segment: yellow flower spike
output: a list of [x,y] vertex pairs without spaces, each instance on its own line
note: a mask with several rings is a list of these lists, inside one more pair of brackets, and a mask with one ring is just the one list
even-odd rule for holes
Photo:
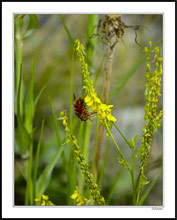
[[148,47],[145,47],[144,50],[146,53],[149,51]]
[[76,205],[80,206],[83,205],[83,202],[81,201]]
[[112,121],[113,122],[117,121],[115,117],[110,114],[108,114],[107,117],[108,121]]
[[106,113],[104,112],[101,113],[102,118],[105,118],[106,117]]
[[50,198],[46,195],[42,195],[42,199],[47,200]]
[[39,198],[35,198],[35,202],[40,202],[41,201],[41,197],[37,197]]
[[74,201],[78,196],[78,194],[76,190],[75,190],[71,197]]
[[[101,101],[97,96],[97,94],[93,86],[93,80],[90,79],[90,73],[88,70],[88,65],[85,60],[85,55],[83,52],[85,48],[84,48],[83,44],[80,43],[79,40],[75,40],[76,48],[79,46],[79,49],[78,54],[79,54],[78,58],[81,63],[83,78],[84,85],[83,87],[85,90],[87,94],[87,95],[84,100],[87,105],[88,106],[93,108],[94,112],[96,112],[99,119],[101,123],[105,126],[106,126],[105,122],[106,119],[108,123],[109,122],[113,122],[117,120],[112,116],[112,114],[111,113],[113,105],[107,105],[101,102]],[[110,123],[109,123],[110,127],[111,127]],[[79,58],[83,57],[82,58],[82,59]]]
[[41,206],[45,206],[46,204],[44,199],[41,204]]
[[93,100],[90,99],[89,103],[88,101],[87,104],[89,107],[93,105]]
[[89,95],[87,95],[84,100],[87,104],[90,100],[91,99]]
[[99,104],[101,103],[101,100],[97,97],[95,97],[95,102]]

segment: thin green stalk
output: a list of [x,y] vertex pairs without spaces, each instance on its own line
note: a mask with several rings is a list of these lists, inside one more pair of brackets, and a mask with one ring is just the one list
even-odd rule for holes
[[118,145],[115,140],[111,132],[110,131],[109,127],[108,127],[107,123],[105,123],[107,130],[113,141],[116,146],[116,147],[118,150],[121,157],[124,161],[124,162],[130,172],[131,169],[129,164],[126,160]]
[[[21,66],[22,60],[22,56],[23,42],[21,30],[21,22],[23,22],[22,19],[15,19],[15,29],[16,27],[15,35],[16,51],[15,49],[16,55],[16,60],[15,58],[16,63],[16,67],[15,82],[15,90],[16,98],[17,100],[17,92],[19,87],[20,77]],[[23,83],[21,83],[20,94],[20,107],[21,117],[23,114],[23,102],[22,89]],[[17,105],[15,105],[15,111],[16,113],[17,111]],[[16,100],[15,104],[18,102]]]
[[[84,141],[82,150],[83,154],[88,161],[89,159],[89,146],[90,142],[91,128],[92,125],[90,121],[85,122],[88,123],[85,126],[85,130]],[[79,189],[81,194],[83,194],[84,178],[84,176],[82,175],[80,175],[79,184]]]
[[132,167],[130,171],[132,181],[133,193],[133,204],[135,204],[136,195],[136,191],[135,193],[136,189],[135,182],[134,171],[136,159],[136,157],[134,149],[126,138],[114,122],[113,123],[114,125],[125,141],[128,145],[132,151],[133,162],[132,163]]
[[101,62],[96,74],[94,81],[93,87],[95,88],[96,83],[99,76],[101,72],[104,61],[105,57],[105,55],[104,55],[101,60]]
[[131,171],[132,184],[133,188],[133,204],[135,204],[136,196],[136,190],[135,192],[136,188],[135,183],[135,178],[134,171],[136,159],[134,148],[131,148],[132,150],[133,159]]
[[97,147],[98,133],[98,123],[99,125],[98,121],[99,121],[97,116],[96,123],[96,131],[94,145],[93,153],[91,165],[91,173],[93,173],[93,171],[95,164],[96,153]]
[[120,130],[114,122],[113,123],[115,127],[121,135],[125,141],[129,146],[131,149],[131,146],[129,142]]
[[94,54],[94,50],[96,42],[96,38],[90,38],[91,35],[93,31],[93,28],[96,24],[97,26],[98,20],[98,15],[96,14],[91,14],[89,15],[88,16],[88,21],[87,32],[87,36],[89,36],[89,39],[88,37],[86,41],[87,55],[87,59],[88,59],[87,63],[89,63],[89,67],[91,65],[92,67],[92,62]]
[[36,185],[37,173],[38,167],[39,155],[40,151],[41,143],[43,132],[44,124],[45,120],[43,118],[41,129],[39,140],[37,147],[36,154],[34,169],[33,183],[34,187],[33,186],[34,190],[34,197],[36,194]]
[[[85,125],[84,121],[81,121],[79,130],[78,139],[78,145],[82,147],[83,145],[84,135],[84,125]],[[79,170],[79,191],[82,195],[83,193],[83,185],[82,176],[82,172],[83,171]],[[80,149],[84,150],[82,148]]]
[[[72,199],[70,198],[72,193],[73,188],[72,190],[72,184],[73,178],[76,178],[71,174],[71,170],[73,170],[73,167],[74,163],[73,165],[72,152],[72,142],[69,143],[68,159],[69,157],[68,166],[68,170],[67,168],[68,172],[68,203],[71,204],[72,204]],[[69,113],[70,119],[70,126],[72,132],[73,130],[73,75],[74,59],[74,50],[73,50],[71,63],[70,78],[70,115]]]
[[74,43],[74,41],[72,37],[66,24],[64,20],[62,15],[59,15],[62,22],[64,26],[65,30],[67,34],[71,44],[73,45]]
[[27,188],[26,188],[28,196],[27,196],[26,201],[27,205],[26,203],[27,206],[29,204],[29,200],[30,201],[30,205],[33,205],[33,191],[32,176],[32,169],[33,153],[33,143],[31,143],[30,148],[30,154],[28,164],[28,168],[27,183]]
[[[140,57],[140,58],[135,64],[123,77],[120,81],[113,89],[109,96],[109,102],[111,102],[111,99],[117,94],[120,89],[121,88],[125,85],[130,78],[136,73],[136,71],[141,65],[145,60],[147,56],[147,54],[144,55]],[[152,46],[152,50],[153,49],[162,42],[162,38],[160,38],[159,41],[158,41]]]
[[109,139],[110,141],[109,137],[108,137],[106,145],[105,153],[104,156],[103,163],[100,173],[98,184],[99,188],[103,187],[102,186],[104,174],[104,172],[107,160],[108,155],[109,143]]
[[118,176],[117,176],[115,181],[113,185],[107,198],[107,199],[106,203],[109,204],[110,204],[111,199],[113,194],[115,190],[119,180],[123,173],[125,172],[126,168],[124,167],[120,172]]
[[147,197],[151,191],[152,189],[155,185],[159,179],[162,174],[162,170],[161,168],[158,174],[154,180],[152,181],[147,190],[146,190],[144,194],[141,198],[138,204],[138,205],[142,205]]
[[52,112],[52,117],[54,125],[56,136],[59,149],[60,148],[62,144],[62,143],[59,130],[57,121],[53,106],[51,98],[49,96],[49,102]]

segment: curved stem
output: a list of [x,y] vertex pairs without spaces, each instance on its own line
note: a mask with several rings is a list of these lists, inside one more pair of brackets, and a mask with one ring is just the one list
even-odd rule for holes
[[132,149],[133,159],[131,171],[132,184],[133,188],[133,204],[135,204],[136,196],[136,192],[135,189],[136,191],[135,180],[134,171],[135,165],[136,157],[135,153],[134,148],[130,148]]
[[115,127],[118,131],[125,141],[129,146],[131,149],[131,146],[129,142],[120,130],[114,122],[113,123]]
[[118,145],[115,140],[111,132],[110,131],[109,127],[108,127],[107,123],[105,123],[107,130],[112,139],[118,150],[121,157],[125,162],[125,164],[130,172],[131,170],[130,165],[129,164],[126,160]]
[[132,167],[130,171],[131,175],[133,190],[133,204],[135,204],[136,196],[136,191],[135,193],[136,188],[135,183],[134,171],[136,159],[136,157],[135,153],[134,148],[133,149],[129,142],[117,126],[113,121],[113,123],[114,125],[120,134],[128,145],[132,151],[133,158]]

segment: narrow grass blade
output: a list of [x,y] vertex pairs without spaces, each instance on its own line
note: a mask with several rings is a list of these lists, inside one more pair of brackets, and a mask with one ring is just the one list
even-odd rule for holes
[[[50,97],[49,99],[49,103],[52,111],[52,115],[54,126],[57,139],[58,147],[61,148],[62,143],[60,133],[58,126],[58,121],[57,121],[53,106],[51,99]],[[66,164],[66,160],[65,155],[66,154],[62,153],[62,160],[64,168]]]
[[74,41],[69,31],[69,29],[68,29],[66,24],[64,20],[62,15],[59,15],[62,22],[64,26],[65,30],[67,34],[71,44],[74,45]]
[[18,90],[17,99],[17,118],[18,126],[16,131],[15,134],[16,139],[21,153],[21,155],[24,159],[25,158],[29,155],[29,148],[31,141],[32,141],[30,136],[23,123],[20,112],[20,97],[21,91],[20,93],[21,88],[22,74],[22,64],[21,66],[20,77]]
[[126,168],[123,168],[120,172],[115,181],[112,187],[111,188],[109,195],[108,195],[106,203],[109,204],[110,204],[111,199],[114,193],[120,178],[126,170]]
[[102,59],[99,67],[96,74],[94,82],[93,87],[95,87],[97,80],[101,72],[104,61],[105,57],[105,54]]
[[[37,175],[38,163],[40,150],[42,138],[44,125],[45,120],[43,120],[42,123],[40,135],[37,147],[36,155],[34,169],[34,174],[33,179],[34,189],[35,191],[36,183]],[[34,194],[35,196],[35,192],[34,190]]]
[[35,109],[38,102],[41,95],[47,86],[47,84],[45,84],[39,92],[34,101],[34,105]]
[[141,198],[138,205],[143,205],[143,204],[145,200],[148,196],[151,191],[161,176],[162,174],[162,168],[154,180],[152,181],[147,189]]
[[[19,84],[20,79],[20,75],[22,59],[23,43],[22,36],[23,18],[25,16],[21,15],[17,15],[15,18],[15,53],[15,88],[15,112],[17,115],[17,99]],[[21,82],[20,97],[20,109],[21,117],[23,114],[23,82]]]
[[103,181],[104,173],[105,168],[108,155],[109,141],[109,140],[108,138],[106,145],[105,154],[104,155],[103,164],[101,169],[99,178],[98,183],[99,188],[103,187],[102,186]]
[[93,57],[95,47],[95,43],[96,39],[92,37],[91,39],[91,36],[94,30],[94,28],[98,23],[98,15],[96,14],[90,14],[89,16],[88,14],[88,19],[87,34],[88,37],[86,41],[87,54],[87,58],[89,59],[89,64],[91,60],[90,59],[94,58]]
[[[120,89],[121,88],[125,85],[128,80],[134,75],[136,71],[144,61],[146,59],[147,55],[146,54],[142,56],[128,72],[114,88],[110,94],[109,99],[109,103],[111,100],[117,93]],[[153,45],[152,49],[154,49],[157,45],[161,43],[162,39],[162,37],[160,40]]]
[[52,160],[51,160],[42,173],[39,177],[36,184],[36,195],[37,197],[43,194],[50,182],[51,178],[52,172],[56,164],[59,159],[64,148],[64,146],[60,147],[62,148],[58,148],[58,149]]
[[[33,205],[33,200],[34,202],[33,197],[33,189],[32,174],[32,170],[33,154],[33,143],[31,143],[30,148],[30,152],[29,156],[30,154],[29,158],[28,167],[27,184],[27,190],[26,188],[28,195],[28,197],[30,201],[30,205]],[[28,200],[27,203],[28,205]]]
[[31,77],[29,91],[26,101],[25,114],[25,126],[29,133],[30,132],[32,131],[32,127],[34,114],[34,80],[35,72],[36,58],[36,54],[33,60],[32,65]]
[[52,116],[55,130],[58,144],[58,147],[62,146],[61,145],[61,139],[59,130],[58,125],[58,124],[54,110],[51,98],[49,98],[49,102],[52,112]]
[[95,134],[94,147],[92,159],[91,166],[91,173],[93,173],[95,165],[96,154],[97,146],[98,134],[99,128],[98,124],[99,126],[99,121],[97,116],[96,123],[96,130]]
[[38,20],[37,15],[31,14],[27,15],[29,16],[29,23],[27,29],[24,33],[23,37],[24,39],[28,37],[33,33],[36,28],[37,30],[38,24]]

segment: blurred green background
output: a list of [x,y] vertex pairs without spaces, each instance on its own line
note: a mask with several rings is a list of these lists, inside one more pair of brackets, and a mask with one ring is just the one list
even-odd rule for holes
[[[38,173],[43,170],[57,151],[57,142],[48,98],[51,97],[56,115],[62,110],[66,109],[69,114],[69,94],[72,48],[62,22],[59,15],[51,14],[38,14],[38,27],[32,35],[24,40],[22,57],[23,65],[23,77],[26,90],[25,95],[29,87],[29,83],[31,75],[31,64],[36,52],[37,54],[34,90],[34,96],[36,96],[42,87],[47,83],[47,86],[41,96],[37,105],[33,123],[36,128],[34,135],[34,151],[39,139],[41,124],[44,117],[45,123],[41,149],[39,159],[39,169]],[[127,82],[116,94],[110,102],[114,105],[113,114],[117,119],[117,124],[126,137],[130,139],[138,134],[137,146],[141,146],[141,141],[142,129],[144,125],[144,111],[145,69],[145,62],[143,62],[132,77]],[[144,51],[135,43],[135,32],[131,29],[125,29],[123,40],[116,45],[115,50],[110,88],[111,91],[139,59],[144,55]],[[144,47],[148,45],[150,36],[154,45],[162,37],[163,29],[163,16],[160,14],[122,14],[122,21],[128,25],[142,25],[137,32],[137,42]],[[58,161],[53,171],[51,181],[45,193],[57,205],[67,205],[66,194],[67,177],[61,161]],[[96,32],[96,27],[88,34],[88,24],[89,16],[86,14],[63,14],[63,18],[69,30],[73,40],[78,39],[86,46],[86,42],[91,35]],[[102,189],[102,193],[105,198],[108,196],[109,192],[122,168],[117,161],[118,153],[111,139],[109,149]],[[148,171],[147,175],[150,180],[156,176],[162,166],[163,136],[162,137],[162,126],[155,135],[153,139],[152,148],[149,160]],[[110,205],[125,205],[129,203],[132,190],[130,175],[126,170],[122,175],[115,189]],[[23,162],[18,159],[18,150],[15,146],[15,205],[23,205],[26,184],[20,171],[23,166]],[[94,40],[96,40],[94,56],[89,70],[93,76],[97,73],[105,53],[106,47],[102,42],[98,35]],[[146,201],[146,205],[162,205],[163,190],[161,177],[149,195]],[[76,97],[82,96],[82,80],[80,64],[77,60],[74,64],[73,81],[73,90]],[[112,133],[118,143],[126,158],[130,158],[131,152],[115,129],[113,128]],[[102,92],[104,67],[104,62],[95,88],[99,98]],[[93,119],[93,126],[89,148],[90,162],[92,158],[95,132],[96,119]],[[104,136],[100,165],[103,159],[105,148],[106,138]],[[63,139],[65,134],[62,124],[59,121],[59,127]],[[80,119],[74,116],[75,124],[80,125]],[[162,108],[162,102],[163,96],[161,96],[158,109]],[[29,24],[27,15],[24,19],[24,25]],[[100,14],[98,19],[102,19],[104,15]],[[77,128],[74,135],[78,136]]]

